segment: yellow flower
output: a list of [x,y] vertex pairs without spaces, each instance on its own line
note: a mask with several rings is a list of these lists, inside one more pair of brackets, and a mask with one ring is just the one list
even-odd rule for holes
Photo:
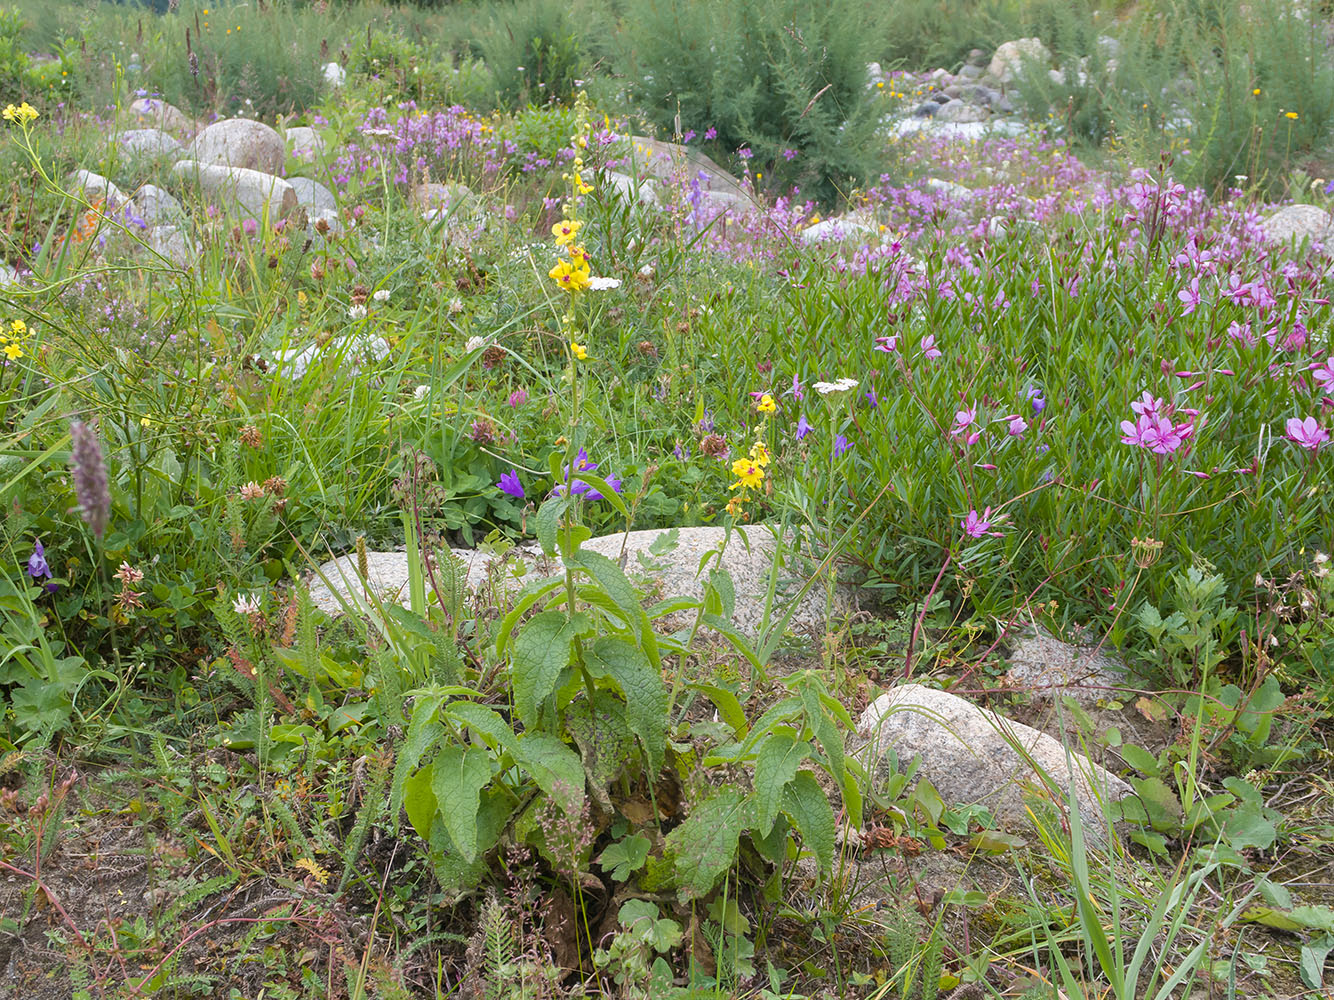
[[573,293],[588,288],[590,281],[589,269],[586,264],[582,266],[567,260],[561,259],[549,272],[549,277],[565,290]]
[[300,858],[295,863],[295,867],[304,871],[315,878],[322,885],[327,883],[331,877],[328,871],[312,859],[308,858]]
[[21,346],[15,342],[10,342],[4,347],[3,352],[9,360],[17,360],[23,357],[24,352]]
[[571,340],[570,346],[571,352],[575,359],[580,360],[586,360],[588,356],[585,345],[580,344]]
[[1252,92],[1253,96],[1258,96],[1262,93],[1260,88],[1254,88]]
[[762,469],[767,467],[771,459],[766,447],[763,443],[757,441],[750,451],[750,457],[753,462]]
[[589,266],[590,258],[585,248],[581,245],[571,245],[567,252],[572,262],[576,266],[587,270]]
[[1285,117],[1291,120],[1295,120],[1299,117],[1297,112],[1286,112]]
[[738,481],[732,485],[730,489],[758,487],[762,483],[764,476],[763,468],[751,458],[739,458],[732,465],[732,471]]
[[7,105],[2,114],[5,120],[25,126],[35,120],[38,116],[38,112],[25,101],[16,107],[12,104]]
[[567,220],[556,223],[552,228],[552,233],[556,238],[557,246],[567,246],[573,243],[583,223],[573,220]]
[[760,399],[756,405],[757,411],[765,414],[776,412],[776,403],[770,394],[766,393],[761,395]]
[[27,330],[26,323],[21,319],[17,319],[11,322],[10,327],[11,332],[15,337],[20,337],[26,334]]

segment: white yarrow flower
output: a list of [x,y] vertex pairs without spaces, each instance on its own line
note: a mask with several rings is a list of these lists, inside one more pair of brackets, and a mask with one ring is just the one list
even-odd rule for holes
[[356,320],[364,319],[367,315],[367,307],[363,304],[357,304],[349,307],[347,314],[349,319]]
[[590,278],[589,283],[590,290],[598,291],[614,289],[620,286],[621,280],[616,278],[610,277],[595,276]]
[[389,300],[391,293],[389,289],[381,289],[373,293],[373,299],[378,302],[385,302]]
[[845,393],[857,387],[860,383],[853,378],[843,377],[833,383],[823,382],[815,382],[812,387],[816,392],[823,396]]

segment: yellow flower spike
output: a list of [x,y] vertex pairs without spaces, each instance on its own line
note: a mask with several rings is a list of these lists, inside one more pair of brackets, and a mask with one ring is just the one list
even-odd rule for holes
[[575,359],[580,361],[587,360],[587,353],[586,346],[571,340],[570,346],[571,352]]
[[765,446],[762,442],[757,441],[752,447],[750,451],[750,457],[753,462],[762,469],[766,468],[770,462],[770,455]]
[[18,124],[22,127],[26,126],[38,117],[38,112],[25,101],[18,106],[8,104],[1,114],[5,120]]
[[588,268],[574,265],[569,261],[561,259],[549,272],[549,277],[565,290],[572,293],[586,289],[590,283],[590,277]]
[[771,394],[765,393],[760,398],[756,405],[757,412],[768,414],[776,412],[777,406]]
[[583,224],[574,220],[568,220],[555,223],[551,231],[556,240],[557,245],[562,247],[572,244]]

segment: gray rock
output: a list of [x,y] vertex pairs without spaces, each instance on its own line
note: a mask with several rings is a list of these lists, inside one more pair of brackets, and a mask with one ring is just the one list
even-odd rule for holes
[[861,753],[869,772],[884,774],[887,750],[892,749],[903,769],[916,757],[922,758],[918,776],[928,779],[948,805],[983,804],[1006,829],[1023,830],[1031,825],[1024,799],[1025,788],[1035,788],[1044,796],[1063,803],[1072,779],[1087,841],[1104,843],[1106,826],[1100,803],[1118,800],[1132,792],[1124,781],[1044,733],[985,710],[953,694],[913,684],[897,687],[876,699],[859,718],[858,734],[869,741]]
[[1267,238],[1274,242],[1301,242],[1309,237],[1312,241],[1328,242],[1334,241],[1334,220],[1329,213],[1313,205],[1295,204],[1280,209],[1261,223],[1261,228]]
[[178,158],[183,152],[182,144],[162,130],[155,128],[126,130],[117,137],[123,152],[131,158],[140,158],[167,157]]
[[937,120],[953,123],[969,123],[985,121],[989,116],[988,112],[983,108],[977,107],[961,100],[952,100],[941,106],[936,116]]
[[186,213],[180,202],[164,189],[153,184],[145,184],[136,190],[131,199],[130,205],[133,213],[150,225],[182,225],[186,218]]
[[327,62],[322,68],[322,74],[326,84],[335,89],[343,87],[345,85],[347,74],[346,70],[339,64],[335,62]]
[[1045,701],[1067,696],[1086,706],[1115,694],[1114,689],[1125,682],[1125,670],[1110,657],[1094,648],[1070,645],[1040,630],[1030,628],[1017,637],[1009,657],[1009,681],[1012,685],[1029,690],[1035,698]]
[[972,190],[958,183],[937,178],[930,178],[925,181],[925,187],[931,191],[941,193],[954,200],[971,200],[973,194]]
[[[652,599],[702,596],[705,582],[696,575],[702,558],[723,544],[725,528],[705,526],[678,529],[676,548],[655,557],[649,549],[665,532],[654,529],[598,537],[585,542],[584,548],[624,562],[626,573],[643,584]],[[754,526],[733,532],[719,560],[710,564],[728,569],[737,598],[731,623],[740,631],[753,636],[758,632],[776,549],[773,533],[765,526]],[[354,553],[324,564],[311,585],[311,595],[317,607],[333,615],[342,611],[334,590],[345,596],[360,589]],[[388,592],[406,604],[408,565],[405,552],[369,553],[372,587],[376,593]],[[507,568],[497,567],[495,573],[504,588],[516,589],[529,580],[559,572],[559,565],[528,544],[513,553],[529,566],[523,578],[515,578]],[[798,602],[787,628],[797,631],[823,630],[825,619],[824,588],[817,584]],[[771,622],[777,622],[804,581],[796,569],[780,568]],[[454,550],[468,565],[470,586],[476,587],[485,580],[493,557],[471,550]],[[848,607],[849,594],[839,587],[834,596],[836,614]],[[792,555],[784,561],[794,566],[803,560]]]
[[933,101],[929,100],[917,106],[911,113],[914,118],[930,118],[936,115],[941,105]]
[[948,103],[952,98],[941,90],[930,95],[929,100],[941,105]]
[[987,65],[988,61],[985,51],[978,48],[973,48],[968,54],[967,61],[969,65],[981,67]]
[[968,81],[978,81],[984,74],[984,69],[979,65],[967,64],[960,69],[957,75],[958,77]]
[[606,176],[606,180],[621,199],[632,203],[637,202],[655,208],[660,207],[660,200],[653,184],[647,180],[640,180],[637,184],[634,178],[629,175],[618,172],[608,172]]
[[4,263],[0,263],[0,288],[15,287],[21,282],[17,271],[11,266]]
[[195,122],[173,105],[157,98],[139,98],[132,102],[122,115],[122,120],[128,124],[133,124],[141,128],[155,128],[179,137],[191,134],[195,129]]
[[432,183],[417,184],[409,194],[409,205],[421,212],[424,218],[434,219],[442,215],[461,221],[479,210],[481,205],[471,190],[465,185],[457,183]]
[[326,146],[323,137],[312,128],[304,126],[299,126],[286,129],[285,136],[286,142],[291,151],[293,156],[306,162],[311,162],[324,156]]
[[103,199],[108,208],[123,204],[128,200],[122,191],[111,181],[105,177],[87,170],[80,169],[72,172],[67,179],[72,187],[80,192],[87,200]]
[[951,84],[943,89],[941,93],[951,101],[961,99],[964,94],[964,89],[961,85],[955,84]]
[[1037,36],[1005,42],[999,46],[991,59],[988,69],[989,74],[1004,84],[1014,83],[1024,70],[1024,64],[1029,61],[1045,67],[1051,60],[1051,53]]
[[180,268],[189,268],[198,260],[200,249],[183,229],[173,226],[155,226],[149,233],[146,242],[151,250],[167,259]]
[[288,177],[286,179],[296,192],[298,204],[322,212],[336,211],[338,207],[337,200],[333,192],[319,182],[309,178],[301,177]]
[[190,157],[199,163],[249,169],[275,175],[281,172],[286,158],[286,144],[275,130],[260,122],[249,119],[235,118],[215,122],[202,130],[190,146]]
[[173,166],[171,176],[176,182],[197,186],[210,203],[239,215],[260,219],[266,214],[272,220],[283,218],[298,208],[297,196],[293,187],[280,178],[251,169],[199,163],[192,160],[183,160]]
[[800,231],[800,237],[803,243],[808,245],[823,242],[855,240],[863,244],[879,235],[874,228],[863,223],[845,219],[827,219],[806,227]]
[[635,163],[634,175],[643,178],[651,176],[668,181],[679,178],[687,188],[697,181],[706,194],[727,196],[716,200],[720,204],[738,207],[748,207],[754,204],[754,199],[741,182],[701,152],[682,145],[657,140],[641,136],[631,136],[629,156]]

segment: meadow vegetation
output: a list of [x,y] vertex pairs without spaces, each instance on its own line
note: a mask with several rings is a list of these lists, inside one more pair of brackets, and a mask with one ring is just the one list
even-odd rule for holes
[[[1230,0],[1103,5],[1003,0],[805,5],[688,0],[532,1],[393,7],[295,2],[137,6],[20,2],[0,12],[4,281],[0,304],[0,993],[41,997],[1062,997],[1313,996],[1328,988],[1334,926],[1330,695],[1334,690],[1332,263],[1318,241],[1274,241],[1262,223],[1283,202],[1334,203],[1334,70],[1328,9],[1298,2],[1278,13]],[[982,806],[945,803],[911,759],[868,767],[853,732],[861,709],[899,678],[966,695],[1098,756],[1135,789],[1088,829],[1069,789],[1033,790],[1028,827],[1007,830]],[[145,95],[198,116],[317,127],[324,150],[284,165],[336,194],[336,224],[230,213],[178,184],[169,158],[130,155],[111,128]],[[651,579],[693,526],[723,526],[738,547],[775,527],[810,592],[826,595],[823,629],[793,628],[772,585],[759,630],[735,628],[736,583],[714,563],[698,596],[656,592]],[[1021,135],[886,134],[928,90],[921,72],[1035,34],[1067,70],[1030,66],[1013,88],[1029,127]],[[1024,624],[1103,649],[1127,664],[1126,684],[1077,703],[1010,684],[1002,651]],[[198,256],[185,265],[150,249],[145,221],[70,180],[75,169],[179,194]],[[634,137],[652,134],[707,154],[738,175],[744,209],[713,199],[682,159],[632,198],[648,162]],[[306,585],[324,560],[351,552],[362,567],[335,609],[317,606]],[[644,529],[663,532],[639,566],[592,550],[593,537]],[[367,586],[370,554],[396,550],[411,563],[403,594]],[[452,548],[495,557],[479,588]],[[421,184],[450,185],[447,208],[422,211]],[[806,238],[836,216],[848,239]],[[872,60],[897,82],[867,87]]]

